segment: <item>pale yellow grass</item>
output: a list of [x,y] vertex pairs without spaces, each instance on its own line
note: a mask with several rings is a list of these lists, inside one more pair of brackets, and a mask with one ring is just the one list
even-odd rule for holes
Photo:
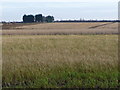
[[35,35],[29,35],[25,36],[21,35],[16,35],[18,36],[3,36],[3,52],[2,50],[3,56],[3,74],[2,79],[5,86],[9,84],[10,82],[10,85],[14,85],[17,83],[24,83],[24,81],[32,81],[37,80],[40,76],[50,74],[50,72],[54,72],[55,69],[59,72],[63,71],[67,69],[72,68],[69,70],[74,70],[77,72],[95,72],[95,71],[99,72],[103,71],[103,72],[107,71],[116,72],[118,67],[118,36],[116,35],[45,35],[41,36]]
[[93,26],[95,26],[105,24],[109,24],[105,26],[110,27],[117,27],[117,23],[110,25],[108,25],[112,23],[106,22],[101,22],[103,23],[99,22],[95,23],[97,22],[94,23],[47,23],[32,25],[28,26],[24,26],[16,27],[18,29],[27,29],[25,30],[29,29],[27,30],[34,29],[38,29],[38,30],[42,29],[46,30],[53,29],[51,30],[56,29],[54,30],[59,29],[57,30],[66,29],[87,29]]
[[64,65],[65,64],[72,66],[73,65],[80,64],[85,64],[85,67],[94,66],[101,68],[106,67],[114,68],[117,64],[118,53],[117,51],[118,47],[117,46],[118,42],[117,41],[118,39],[116,35],[106,35],[100,36],[98,35],[94,36],[90,35],[92,36],[4,36],[3,39],[3,69],[4,73],[2,73],[6,76],[9,71],[12,72],[12,71],[15,72],[15,70],[24,68],[28,69],[32,68],[37,70],[39,70],[35,68],[45,67],[48,66],[48,67]]
[[[118,23],[112,23],[108,22],[104,23],[100,23],[96,22],[98,23],[45,23],[32,25],[20,26],[10,29],[6,30],[5,29],[1,32],[3,32],[3,35],[53,35],[60,34],[58,35],[64,34],[62,35],[66,34],[65,35],[73,34],[77,35],[75,34],[117,34],[118,32]],[[96,28],[91,28],[94,27]]]

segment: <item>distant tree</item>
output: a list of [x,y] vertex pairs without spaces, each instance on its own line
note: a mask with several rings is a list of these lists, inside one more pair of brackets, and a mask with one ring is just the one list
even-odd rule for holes
[[24,15],[23,18],[23,22],[25,22],[26,24],[27,20],[27,15]]
[[35,22],[43,22],[43,18],[42,14],[37,14],[39,15],[35,15]]
[[23,22],[26,23],[39,22],[54,22],[54,17],[49,15],[50,16],[44,17],[46,16],[42,16],[42,14],[38,14],[34,16],[32,15],[24,15],[23,18]]
[[41,17],[43,18],[43,22],[46,22],[46,17],[45,16]]
[[49,15],[49,16],[46,17],[46,22],[54,22],[54,17]]
[[28,21],[30,22],[34,22],[34,16],[32,15],[28,15]]
[[34,16],[32,15],[24,15],[23,18],[23,22],[26,23],[30,23],[34,22]]

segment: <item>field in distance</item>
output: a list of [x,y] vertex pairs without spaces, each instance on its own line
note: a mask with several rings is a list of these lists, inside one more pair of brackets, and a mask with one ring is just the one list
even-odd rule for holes
[[118,23],[108,22],[84,22],[86,23],[80,22],[82,23],[15,23],[3,24],[2,27],[3,31],[2,29],[2,34],[5,35],[68,35],[75,34],[73,35],[86,34],[118,34]]

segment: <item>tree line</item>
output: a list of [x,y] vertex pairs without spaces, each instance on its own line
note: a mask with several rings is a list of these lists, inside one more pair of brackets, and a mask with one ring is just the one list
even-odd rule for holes
[[46,16],[46,17],[41,14],[36,14],[38,15],[33,16],[35,15],[24,15],[23,18],[23,22],[26,23],[39,22],[49,22],[47,23],[51,22],[54,22],[54,17],[49,15],[50,16]]
[[53,22],[64,22],[62,23],[67,22],[120,22],[120,20],[62,20],[58,21],[59,20]]

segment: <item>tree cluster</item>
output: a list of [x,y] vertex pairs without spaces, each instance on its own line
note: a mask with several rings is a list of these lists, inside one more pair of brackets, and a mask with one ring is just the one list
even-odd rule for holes
[[26,23],[39,22],[54,22],[54,17],[49,15],[49,16],[44,17],[46,16],[42,16],[42,14],[38,14],[34,16],[32,15],[24,15],[23,18],[23,22]]

